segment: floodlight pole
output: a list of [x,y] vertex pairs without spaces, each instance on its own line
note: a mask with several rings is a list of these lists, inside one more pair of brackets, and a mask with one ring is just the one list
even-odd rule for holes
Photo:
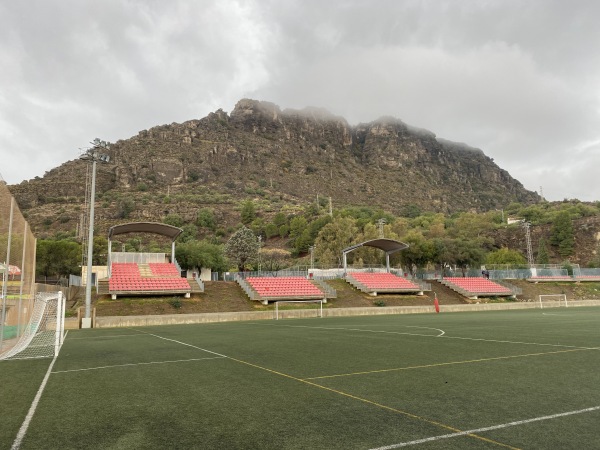
[[92,161],[92,171],[90,195],[90,210],[89,217],[88,238],[86,283],[85,312],[84,319],[82,322],[82,328],[91,328],[91,300],[92,278],[93,254],[94,217],[95,198],[96,178],[96,165],[98,160],[105,162],[109,160],[108,156],[98,152],[98,148],[107,148],[107,145],[101,145],[94,141],[94,147],[87,152],[83,157]]
[[[91,180],[90,203],[89,223],[88,232],[87,266],[86,281],[85,313],[84,319],[91,319],[91,299],[93,251],[94,216],[95,191],[96,177],[96,158],[92,156],[92,176]],[[83,328],[87,328],[91,327],[91,323],[86,326]]]
[[525,234],[527,251],[527,258],[530,269],[534,265],[534,261],[532,248],[531,237],[530,229],[531,223],[525,221],[521,223],[523,224],[522,225],[525,230]]

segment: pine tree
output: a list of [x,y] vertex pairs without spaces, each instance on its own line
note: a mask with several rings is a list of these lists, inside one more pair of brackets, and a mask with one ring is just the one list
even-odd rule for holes
[[250,200],[246,200],[243,204],[241,211],[241,220],[244,225],[250,224],[256,217],[256,213],[254,203]]
[[567,211],[563,211],[557,215],[552,228],[550,241],[553,246],[558,248],[558,253],[563,257],[568,257],[573,253],[575,241],[574,236],[574,232],[571,217]]
[[541,238],[538,245],[537,260],[538,264],[549,264],[549,256],[546,244],[546,240],[543,238]]

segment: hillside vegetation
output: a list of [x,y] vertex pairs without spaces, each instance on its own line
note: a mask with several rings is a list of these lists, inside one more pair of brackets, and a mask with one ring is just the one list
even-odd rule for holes
[[[98,164],[94,263],[101,264],[106,260],[106,237],[109,226],[130,221],[163,222],[183,228],[178,256],[185,266],[204,265],[220,271],[237,266],[237,261],[226,260],[223,246],[242,225],[251,229],[260,241],[260,258],[248,259],[247,268],[278,268],[309,263],[309,248],[314,246],[313,261],[323,266],[339,265],[340,252],[346,245],[381,236],[401,240],[412,246],[392,263],[406,267],[448,266],[475,267],[483,263],[521,262],[526,255],[523,229],[518,225],[505,225],[508,215],[530,221],[535,262],[598,264],[599,206],[575,201],[548,203],[525,188],[478,149],[436,137],[434,133],[409,126],[396,118],[384,117],[369,123],[350,126],[344,119],[319,109],[281,110],[274,104],[245,99],[240,101],[229,115],[220,109],[199,120],[154,127],[110,145],[110,164]],[[10,187],[40,243],[38,271],[47,276],[78,273],[80,244],[86,233],[86,188],[89,177],[89,164],[76,158],[38,178]],[[153,236],[136,236],[114,243],[113,248],[135,251],[159,251],[170,246]],[[383,262],[377,251],[364,249],[353,254],[351,263],[376,264]]]

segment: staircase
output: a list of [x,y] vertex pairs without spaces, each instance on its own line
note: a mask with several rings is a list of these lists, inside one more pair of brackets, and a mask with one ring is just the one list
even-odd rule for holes
[[187,280],[190,286],[192,295],[193,294],[197,294],[204,293],[204,285],[202,281],[198,279],[190,279],[188,278]]
[[138,265],[141,278],[142,277],[150,277],[154,276],[151,269],[147,263],[139,263]]
[[108,295],[109,293],[109,281],[108,277],[103,279],[99,279],[98,281],[97,294],[100,295]]

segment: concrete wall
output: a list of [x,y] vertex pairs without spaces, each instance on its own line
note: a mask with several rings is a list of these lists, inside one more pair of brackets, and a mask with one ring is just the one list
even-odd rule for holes
[[[111,316],[95,318],[95,328],[103,328],[184,324],[208,323],[238,321],[269,320],[274,320],[274,311],[260,311],[258,312],[234,312],[191,314],[156,315],[144,316]],[[331,317],[365,316],[397,314],[411,314],[434,313],[434,306],[409,306],[405,307],[376,307],[354,308],[339,308],[323,309],[323,317]],[[517,302],[513,303],[485,303],[465,305],[440,305],[440,313],[455,312],[484,311],[495,311],[539,308],[539,303],[533,302]],[[284,310],[279,312],[286,318],[301,318],[316,317],[317,312],[313,309],[307,310]],[[586,306],[600,306],[600,300],[581,300],[569,302],[569,307]]]

